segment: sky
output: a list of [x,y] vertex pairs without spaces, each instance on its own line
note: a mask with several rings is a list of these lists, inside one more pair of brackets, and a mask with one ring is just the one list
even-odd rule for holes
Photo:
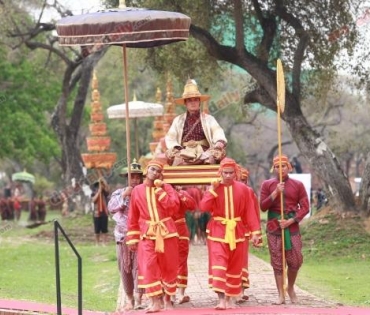
[[[73,15],[78,15],[90,12],[96,12],[96,11],[104,9],[104,8],[101,4],[102,0],[59,0],[58,2],[66,8],[72,11]],[[60,19],[60,15],[54,10],[48,10],[44,13],[42,21],[45,22],[50,22],[51,18],[56,20]],[[38,17],[39,10],[35,12],[36,17]],[[47,2],[51,3],[54,2],[50,0]]]
[[73,13],[75,15],[81,14],[89,12],[94,12],[100,9],[103,9],[102,5],[100,0],[59,0],[59,2],[65,6],[65,7],[70,9]]

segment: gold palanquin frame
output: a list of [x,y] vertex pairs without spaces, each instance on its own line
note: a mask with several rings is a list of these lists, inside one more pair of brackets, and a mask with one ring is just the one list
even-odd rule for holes
[[219,178],[218,172],[219,168],[219,165],[199,165],[177,166],[173,166],[165,165],[163,173],[163,180],[167,183],[171,184],[184,185],[193,185],[206,184],[210,185],[213,180]]

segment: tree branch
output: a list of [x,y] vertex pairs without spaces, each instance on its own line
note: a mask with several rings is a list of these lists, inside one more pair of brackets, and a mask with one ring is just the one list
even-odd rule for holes
[[250,73],[252,77],[254,77],[259,84],[263,85],[263,87],[270,95],[272,97],[276,98],[276,76],[275,72],[271,71],[266,64],[264,64],[256,57],[245,49],[240,53],[237,52],[235,48],[219,44],[209,32],[192,24],[190,27],[190,34],[195,38],[203,43],[209,54],[218,60],[222,60],[238,66]]
[[258,0],[251,0],[258,20],[263,30],[263,36],[259,46],[258,57],[267,64],[269,58],[269,54],[271,49],[273,45],[274,38],[276,34],[277,25],[274,16],[270,16],[269,18],[265,18],[262,13],[260,5]]
[[[270,150],[267,156],[267,162],[270,163],[271,163],[271,160],[272,162],[274,157],[276,150],[277,152],[278,146],[278,144],[277,144],[273,146]],[[284,141],[281,143],[282,147],[286,145],[289,145],[293,143],[293,141],[291,140],[287,140],[289,141]]]
[[282,0],[276,0],[276,11],[277,15],[295,30],[295,35],[299,38],[299,42],[295,51],[294,55],[294,59],[292,73],[292,93],[298,103],[300,104],[301,86],[300,80],[301,76],[301,66],[304,59],[304,54],[309,42],[310,37],[302,25],[299,19],[298,19],[290,13],[289,13],[284,5]]
[[45,49],[50,51],[50,52],[54,53],[62,59],[68,65],[73,63],[75,63],[71,60],[61,51],[52,46],[42,43],[38,42],[34,42],[26,40],[25,42],[24,42],[29,49],[33,50],[39,48]]
[[227,61],[233,63],[237,56],[234,48],[227,46],[219,44],[213,36],[207,31],[202,28],[196,26],[191,23],[190,30],[190,34],[199,41],[203,43],[209,54],[218,60],[222,60]]
[[235,27],[236,41],[235,45],[237,52],[245,50],[244,39],[243,12],[243,9],[242,5],[241,0],[234,0],[234,13]]
[[257,87],[257,88],[245,94],[244,98],[243,100],[245,104],[254,103],[259,103],[276,112],[276,103],[262,87]]

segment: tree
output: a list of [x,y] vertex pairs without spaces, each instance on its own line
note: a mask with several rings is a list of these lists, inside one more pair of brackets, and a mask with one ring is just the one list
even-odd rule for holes
[[90,82],[93,68],[105,53],[107,49],[102,49],[86,57],[79,51],[71,48],[63,49],[56,47],[57,37],[51,33],[55,30],[55,22],[48,23],[42,22],[42,16],[46,7],[53,7],[62,17],[72,13],[64,8],[56,1],[52,5],[48,5],[46,1],[35,1],[31,4],[38,5],[41,9],[40,17],[35,20],[30,16],[26,8],[22,7],[22,1],[13,3],[7,2],[0,3],[2,17],[7,36],[7,44],[14,48],[25,46],[32,51],[39,50],[45,50],[48,55],[46,61],[50,68],[56,67],[64,72],[62,83],[62,88],[50,119],[51,125],[58,139],[61,149],[61,157],[59,161],[64,177],[65,184],[70,184],[72,178],[83,178],[80,150],[79,132],[83,116],[83,111]]
[[7,58],[0,60],[0,85],[2,86],[1,101],[2,114],[0,117],[0,140],[2,144],[0,148],[0,158],[10,158],[21,168],[31,166],[35,158],[46,163],[58,155],[58,146],[55,136],[48,126],[48,113],[53,106],[53,98],[57,96],[59,84],[54,78],[48,78],[49,74],[45,69],[40,59],[40,55],[32,54],[22,55],[17,52],[12,52],[1,45],[0,50],[3,56],[10,56]]
[[[302,111],[302,101],[307,89],[314,82],[319,93],[322,84],[332,81],[338,68],[335,57],[345,48],[352,55],[357,37],[356,25],[353,19],[363,1],[341,1],[335,2],[302,0],[298,1],[289,0],[249,1],[233,0],[219,1],[211,0],[200,3],[191,1],[175,1],[167,2],[151,0],[135,1],[138,6],[149,7],[154,9],[173,10],[189,15],[192,19],[190,34],[205,47],[209,55],[216,60],[232,64],[243,69],[256,80],[256,88],[244,94],[244,103],[258,103],[276,112],[276,75],[275,68],[277,55],[282,59],[289,82],[286,91],[286,106],[282,117],[302,155],[310,162],[313,169],[322,179],[331,202],[339,210],[355,210],[355,202],[348,179],[343,171],[337,158],[318,131],[313,128]],[[329,34],[349,24],[348,31],[344,36],[336,38],[334,42],[329,42]],[[172,47],[165,47],[170,51]]]

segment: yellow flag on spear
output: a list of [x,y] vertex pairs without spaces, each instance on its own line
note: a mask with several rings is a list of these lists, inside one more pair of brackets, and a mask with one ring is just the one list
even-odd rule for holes
[[[277,116],[278,138],[278,144],[279,166],[279,179],[280,183],[283,181],[282,176],[282,163],[281,159],[282,153],[281,128],[281,115],[284,111],[285,107],[285,84],[284,73],[282,63],[280,59],[278,59],[277,62],[276,78],[277,82]],[[285,247],[285,242],[284,231],[283,229],[281,234],[282,240],[282,255],[283,277],[283,286],[284,290],[283,294],[285,295],[286,283],[286,270]],[[280,203],[281,211],[281,219],[284,219],[284,203],[283,192],[281,192],[280,199],[281,205]]]
[[278,110],[282,113],[284,112],[285,106],[285,84],[284,73],[282,63],[280,59],[278,59],[277,62],[277,104]]

